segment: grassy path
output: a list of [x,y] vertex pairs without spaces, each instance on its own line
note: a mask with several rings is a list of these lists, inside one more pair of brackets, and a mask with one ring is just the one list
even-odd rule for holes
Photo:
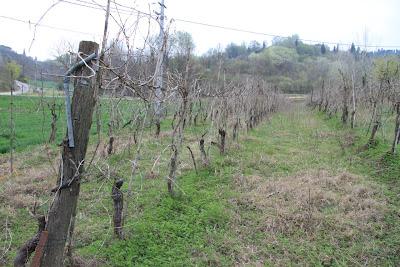
[[[381,181],[380,177],[373,171],[374,167],[365,160],[366,155],[355,155],[356,147],[361,144],[356,132],[346,129],[341,129],[334,120],[328,121],[299,105],[289,112],[278,114],[245,139],[243,150],[236,159],[240,167],[236,182],[236,189],[240,192],[234,200],[236,212],[234,224],[243,246],[239,262],[254,265],[269,265],[354,266],[360,265],[377,266],[381,265],[394,266],[400,264],[400,250],[399,195],[392,197],[398,190]],[[398,179],[399,164],[396,172],[392,173],[392,179]]]
[[[129,205],[129,215],[125,223],[126,240],[118,241],[113,238],[110,222],[110,211],[112,204],[109,199],[110,182],[94,177],[83,184],[76,224],[75,245],[78,258],[84,265],[111,266],[289,266],[395,266],[400,264],[400,238],[398,165],[392,165],[393,172],[374,172],[374,153],[381,154],[384,148],[377,148],[368,152],[355,154],[356,148],[364,141],[357,137],[358,133],[339,127],[335,120],[327,120],[299,105],[289,111],[276,114],[247,135],[241,136],[239,144],[229,144],[228,154],[222,157],[218,155],[216,148],[211,148],[212,166],[207,169],[201,169],[198,174],[191,170],[191,163],[187,154],[182,157],[184,167],[178,181],[179,191],[177,197],[170,197],[166,192],[163,172],[150,179],[135,180],[133,185],[135,189]],[[36,228],[35,224],[24,225],[20,222],[28,216],[20,209],[11,221],[16,244],[29,236]],[[119,175],[129,177],[131,168],[125,153],[112,156],[109,160],[110,166],[119,166]],[[153,143],[149,148],[149,155],[143,155],[143,169],[149,169],[155,152],[160,146]],[[197,140],[192,136],[188,135],[188,139]],[[167,137],[162,143],[168,143]]]

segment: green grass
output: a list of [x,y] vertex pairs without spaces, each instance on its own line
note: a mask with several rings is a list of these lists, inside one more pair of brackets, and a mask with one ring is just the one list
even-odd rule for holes
[[59,83],[54,81],[49,81],[47,80],[42,82],[41,80],[29,80],[28,84],[34,87],[41,88],[42,88],[42,84],[45,91],[46,90],[57,90],[58,86],[59,88]]
[[[145,266],[187,266],[196,262],[206,264],[211,261],[224,265],[231,264],[230,260],[219,251],[224,234],[229,230],[229,213],[226,207],[226,203],[216,194],[224,189],[226,182],[213,175],[209,170],[203,170],[198,176],[191,173],[181,176],[182,186],[181,190],[186,192],[174,198],[165,193],[155,192],[152,189],[139,197],[137,205],[142,203],[140,218],[128,220],[126,230],[129,238],[125,241],[113,241],[103,246],[97,241],[92,245],[81,248],[80,253],[90,256],[96,253],[107,259],[108,264],[115,266],[128,266],[133,264]],[[209,243],[212,240],[218,241]]]
[[[210,148],[212,165],[208,168],[200,168],[198,174],[194,173],[187,150],[183,150],[180,156],[183,168],[177,182],[177,194],[173,197],[167,194],[165,177],[168,169],[169,150],[161,156],[160,163],[155,169],[157,176],[152,179],[146,178],[155,158],[170,142],[169,137],[155,139],[147,134],[137,174],[131,178],[131,163],[136,147],[116,153],[103,162],[126,181],[123,188],[129,206],[124,229],[126,239],[121,241],[113,237],[111,222],[112,217],[111,184],[96,168],[91,171],[82,185],[77,216],[75,235],[75,254],[87,261],[92,260],[103,266],[232,266],[239,263],[251,266],[259,265],[347,266],[367,265],[374,266],[396,266],[400,264],[399,182],[400,169],[399,156],[386,155],[390,145],[381,140],[377,146],[363,151],[358,150],[366,142],[364,129],[352,130],[342,126],[337,118],[328,119],[322,114],[314,113],[302,107],[295,107],[294,111],[277,113],[248,134],[242,134],[239,144],[230,143],[227,155],[221,157],[215,147]],[[237,185],[237,175],[262,177],[254,190],[266,182],[296,179],[298,173],[322,170],[334,175],[346,172],[364,176],[359,182],[363,186],[375,186],[381,191],[374,197],[378,201],[385,201],[387,209],[383,219],[371,223],[371,231],[367,232],[357,228],[357,222],[349,221],[337,225],[335,214],[338,208],[329,205],[322,210],[324,228],[311,234],[299,226],[290,232],[277,233],[263,230],[265,220],[276,215],[270,208],[260,209],[257,201],[248,201],[250,191]],[[8,218],[13,235],[12,252],[8,254],[9,261],[14,255],[16,247],[35,233],[35,223],[30,221],[26,209],[16,209],[15,214],[5,208],[0,213],[3,218]],[[186,143],[203,133],[204,127],[189,127],[186,136]],[[164,131],[170,128],[170,120],[164,120],[162,127]],[[354,142],[342,146],[349,136],[354,137]],[[127,194],[129,180],[132,184],[132,196]],[[191,144],[198,158],[197,146]],[[353,234],[343,233],[348,229],[353,230]],[[101,162],[98,167],[107,169]],[[41,207],[43,211],[47,208],[46,204]]]
[[[14,118],[15,136],[14,149],[18,152],[26,150],[35,145],[47,143],[51,132],[51,116],[50,105],[56,102],[57,126],[56,139],[55,144],[59,144],[66,133],[66,125],[64,97],[40,97],[14,96]],[[0,96],[0,154],[8,153],[10,150],[10,140],[11,136],[10,125],[10,96]],[[132,112],[139,108],[136,101],[123,99],[119,103],[120,116],[123,122],[127,122],[131,117]],[[110,111],[111,101],[117,100],[101,99],[101,120],[103,133],[107,133],[108,129],[107,123],[110,121]],[[92,126],[91,133],[93,136],[96,132],[96,119],[94,115]]]
[[[64,97],[38,96],[14,96],[14,119],[15,135],[14,150],[18,152],[25,151],[36,145],[47,144],[51,130],[51,116],[50,105],[56,102],[57,126],[56,139],[55,144],[59,144],[65,136],[66,130],[66,125]],[[128,131],[130,126],[123,130],[121,129],[123,125],[137,115],[139,109],[143,107],[143,103],[137,100],[127,99],[121,99],[101,98],[100,103],[101,128],[103,134],[108,134],[108,123],[110,122],[111,106],[114,105],[118,119],[121,124],[114,130],[114,134],[121,134]],[[8,153],[10,150],[11,129],[10,124],[10,96],[0,96],[0,154]],[[171,125],[172,119],[168,117],[167,119],[162,121],[162,130],[171,129]],[[94,114],[91,131],[92,135],[96,134],[96,117]],[[189,133],[195,133],[205,127],[200,126],[189,129]],[[170,116],[173,111],[173,107],[168,107]],[[55,147],[54,143],[49,145]],[[147,118],[148,122],[151,119]]]
[[[41,144],[48,140],[50,133],[50,112],[46,102],[53,101],[51,98],[47,98],[42,102],[40,97],[26,97],[20,96],[14,98],[14,114],[15,136],[15,146],[16,151],[21,151],[32,145]],[[10,140],[11,136],[10,125],[10,114],[9,110],[10,102],[10,97],[1,95],[0,100],[1,113],[0,111],[0,153],[7,153],[10,149]],[[62,122],[65,120],[62,101],[62,98],[57,98],[53,100],[58,104],[57,112],[59,119],[57,125],[57,142],[61,142],[62,134],[66,130]]]

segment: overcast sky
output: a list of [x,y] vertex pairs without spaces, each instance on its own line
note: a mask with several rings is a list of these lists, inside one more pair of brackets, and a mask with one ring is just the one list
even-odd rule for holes
[[[400,0],[332,0],[328,1],[314,0],[248,0],[244,1],[220,0],[165,0],[167,21],[173,18],[182,19],[278,35],[289,36],[293,34],[299,34],[300,38],[330,42],[354,43],[364,44],[363,34],[367,31],[368,45],[389,46],[397,46],[400,50]],[[81,40],[92,40],[100,42],[104,24],[104,11],[75,5],[70,3],[79,3],[85,5],[83,1],[105,5],[107,0],[66,0],[52,8],[40,23],[50,26],[68,29],[78,32],[69,32],[43,27],[37,27],[35,39],[29,51],[34,33],[34,25],[26,23],[14,21],[0,17],[0,44],[9,46],[20,53],[25,49],[28,55],[42,59],[53,58],[57,53],[57,48],[63,42],[67,41],[75,46]],[[196,46],[196,52],[200,54],[219,44],[223,46],[231,42],[241,43],[256,40],[260,42],[266,40],[270,44],[271,37],[266,36],[232,31],[174,21],[170,27],[170,31],[183,30],[192,33]],[[59,1],[53,0],[3,0],[0,15],[32,22],[36,22],[50,6]],[[118,3],[145,11],[158,10],[157,0],[116,0]],[[145,19],[141,19],[137,30],[136,39],[131,41],[133,46],[140,46],[141,41],[147,32],[149,22]],[[137,14],[134,13],[126,25],[128,31],[133,32]],[[115,22],[111,21],[111,37],[116,33],[117,27]],[[157,32],[157,24],[152,20],[151,25],[151,31]],[[118,15],[114,11],[114,17],[118,20]],[[126,20],[126,14],[121,18]]]

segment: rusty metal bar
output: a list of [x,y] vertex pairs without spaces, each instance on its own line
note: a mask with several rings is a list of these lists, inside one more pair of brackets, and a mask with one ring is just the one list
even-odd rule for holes
[[41,234],[38,245],[37,245],[35,250],[35,254],[33,258],[31,263],[31,267],[40,267],[41,259],[42,258],[44,249],[48,239],[48,231],[45,230],[41,232]]

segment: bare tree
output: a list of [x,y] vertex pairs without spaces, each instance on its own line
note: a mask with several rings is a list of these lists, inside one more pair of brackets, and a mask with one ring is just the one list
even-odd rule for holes
[[348,78],[345,75],[341,69],[338,70],[341,76],[342,80],[342,86],[343,90],[342,97],[342,111],[341,120],[343,124],[347,124],[349,113],[349,106],[348,108],[349,101],[350,87]]

